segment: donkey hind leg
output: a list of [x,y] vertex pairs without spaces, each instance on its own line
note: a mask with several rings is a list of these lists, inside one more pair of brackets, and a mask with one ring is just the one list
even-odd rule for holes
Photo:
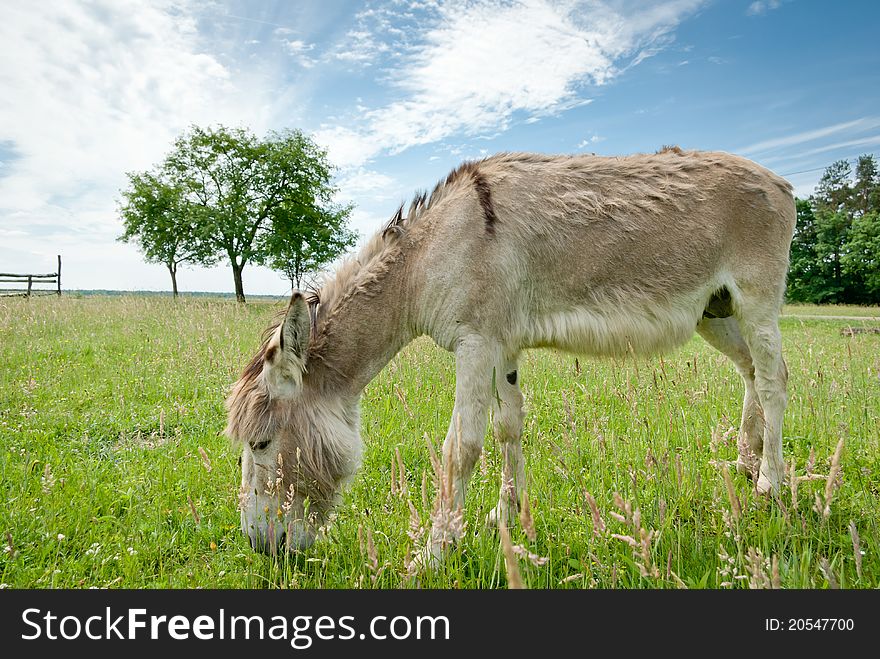
[[763,415],[755,385],[755,371],[751,354],[747,345],[741,334],[736,318],[726,318],[704,318],[697,326],[697,332],[712,346],[728,357],[733,363],[744,382],[745,390],[740,428],[738,438],[738,451],[737,470],[757,480],[762,455],[764,426]]
[[441,560],[445,550],[461,536],[461,513],[463,509],[466,488],[475,464],[481,453],[486,430],[488,410],[492,395],[492,371],[499,358],[500,350],[497,345],[477,335],[472,335],[463,339],[456,350],[456,393],[452,417],[443,448],[443,482],[439,484],[430,538],[428,542],[426,559],[435,564]]
[[782,445],[782,428],[787,399],[787,387],[788,373],[782,354],[782,342],[778,322],[778,307],[774,306],[768,310],[766,303],[750,305],[745,303],[739,315],[740,329],[751,354],[754,366],[756,389],[764,417],[763,448],[757,490],[760,494],[777,493],[783,481],[784,467]]
[[525,469],[521,441],[523,417],[523,398],[519,384],[517,368],[517,357],[499,361],[496,368],[495,385],[496,391],[492,401],[493,421],[493,433],[501,449],[503,461],[500,491],[498,504],[489,514],[487,522],[490,527],[500,525],[508,527],[518,515],[522,492],[525,486]]

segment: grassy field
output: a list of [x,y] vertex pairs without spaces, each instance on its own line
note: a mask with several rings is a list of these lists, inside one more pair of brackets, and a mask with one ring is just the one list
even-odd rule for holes
[[[465,536],[442,569],[411,579],[405,565],[420,527],[427,526],[434,489],[425,435],[436,443],[444,436],[452,404],[454,373],[452,357],[423,338],[402,351],[367,389],[363,402],[364,464],[322,542],[303,554],[279,560],[252,553],[238,526],[238,451],[222,435],[224,394],[258,344],[258,336],[280,304],[239,305],[226,300],[91,297],[0,300],[0,548],[0,585],[12,587],[266,587],[283,588],[506,587],[507,571],[497,535],[486,531],[482,522],[497,498],[500,455],[490,436],[468,495]],[[524,436],[534,541],[518,525],[510,534],[523,555],[517,561],[524,584],[536,588],[747,587],[751,586],[875,588],[880,579],[880,334],[841,335],[842,327],[880,327],[878,322],[802,317],[807,314],[877,316],[877,309],[787,307],[782,327],[792,383],[783,450],[797,477],[827,473],[839,439],[845,443],[837,479],[800,479],[795,498],[787,488],[777,503],[757,498],[746,478],[733,474],[732,500],[722,475],[722,464],[735,459],[742,386],[731,365],[698,338],[664,359],[618,362],[580,358],[548,351],[529,353],[520,370],[528,413]],[[397,448],[406,468],[406,493],[392,492],[391,465]],[[823,514],[826,491],[832,493],[827,515]],[[594,498],[598,524],[587,499]]]

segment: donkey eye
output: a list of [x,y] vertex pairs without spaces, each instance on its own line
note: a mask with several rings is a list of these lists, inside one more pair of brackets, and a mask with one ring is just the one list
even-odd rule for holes
[[257,443],[252,444],[253,451],[254,450],[259,451],[259,450],[263,450],[270,444],[270,440],[264,440]]

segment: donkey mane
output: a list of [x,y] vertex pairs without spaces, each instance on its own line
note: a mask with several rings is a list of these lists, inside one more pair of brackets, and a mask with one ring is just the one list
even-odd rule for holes
[[272,412],[271,400],[267,389],[261,378],[264,364],[272,356],[267,354],[269,344],[273,335],[284,320],[285,310],[281,310],[263,332],[259,349],[244,369],[238,381],[234,384],[226,401],[226,408],[233,413],[228,416],[228,423],[224,433],[233,440],[247,441],[249,437],[257,441],[272,434],[280,421]]
[[313,310],[313,335],[308,355],[308,359],[323,358],[327,345],[327,331],[334,317],[353,296],[371,297],[377,293],[380,279],[397,260],[403,247],[402,238],[408,233],[409,228],[452,191],[472,183],[484,213],[487,233],[493,233],[496,217],[488,184],[479,167],[491,158],[486,159],[464,162],[437,183],[430,194],[425,191],[417,191],[405,214],[405,204],[401,203],[397,210],[383,228],[375,233],[356,255],[346,258],[320,286],[312,288],[308,291],[307,299]]
[[[484,160],[466,161],[437,183],[429,196],[424,190],[416,193],[405,215],[403,202],[388,222],[354,255],[343,260],[334,273],[326,278],[320,287],[309,288],[306,295],[311,311],[313,328],[307,360],[323,359],[327,346],[327,329],[333,317],[354,296],[371,296],[378,292],[377,284],[381,277],[396,260],[401,250],[402,237],[407,233],[408,228],[458,185],[472,181],[486,216],[487,228],[496,221],[488,186],[478,167]],[[268,391],[261,377],[264,365],[271,357],[269,345],[272,337],[284,320],[285,310],[281,310],[263,332],[259,349],[246,366],[227,398],[227,407],[232,413],[225,433],[232,438],[259,438],[271,436],[282,420],[273,408]]]

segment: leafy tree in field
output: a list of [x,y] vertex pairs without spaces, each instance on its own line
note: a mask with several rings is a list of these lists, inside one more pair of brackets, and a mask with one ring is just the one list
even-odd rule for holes
[[346,228],[347,209],[335,210],[283,208],[273,218],[272,231],[266,234],[263,244],[265,249],[263,263],[282,274],[290,280],[292,288],[300,289],[305,274],[316,272],[334,260],[354,245],[356,241],[356,234]]
[[819,260],[819,267],[824,279],[821,289],[824,293],[823,297],[818,301],[839,304],[853,301],[852,297],[857,287],[857,277],[853,277],[851,272],[844,271],[843,263],[848,247],[852,218],[845,210],[834,212],[822,210],[817,212],[816,253]]
[[847,290],[851,285],[850,277],[843,272],[842,258],[846,251],[846,245],[852,220],[851,207],[853,193],[850,179],[852,172],[849,162],[844,159],[833,163],[825,170],[812,199],[816,208],[817,225],[816,238],[816,251],[825,279],[824,288],[828,295],[822,302],[840,303],[845,301]]
[[136,243],[144,254],[147,262],[164,264],[170,273],[174,297],[178,297],[177,274],[178,266],[183,263],[210,265],[217,260],[199,239],[197,227],[182,197],[180,190],[163,178],[160,173],[128,173],[129,187],[122,192],[123,201],[119,205],[119,212],[124,222],[124,232],[118,240]]
[[868,155],[859,157],[856,169],[856,182],[853,188],[853,197],[854,217],[851,228],[847,252],[843,258],[843,269],[851,275],[861,279],[870,301],[880,301],[880,172],[873,156]]
[[304,273],[327,263],[352,244],[355,236],[345,228],[351,209],[332,204],[331,168],[324,152],[298,130],[275,132],[262,141],[245,129],[220,128],[193,127],[176,140],[172,151],[154,173],[131,174],[120,210],[126,228],[121,240],[137,240],[149,261],[165,263],[171,273],[175,295],[177,265],[186,261],[208,265],[226,257],[232,267],[236,298],[245,301],[241,272],[249,263],[266,263],[284,272],[298,284]]
[[[194,127],[177,140],[163,167],[178,188],[198,227],[198,239],[206,250],[227,258],[232,268],[236,295],[239,301],[245,300],[241,273],[247,264],[266,262],[266,246],[279,244],[267,238],[276,228],[282,228],[294,218],[318,211],[309,206],[327,199],[333,191],[329,184],[329,167],[325,154],[306,136],[295,130],[272,133],[264,140],[260,140],[247,130],[221,127],[207,129]],[[328,172],[326,176],[315,175],[318,170]],[[317,244],[317,237],[312,237],[310,244]]]
[[880,213],[880,179],[876,161],[871,154],[859,157],[854,176],[849,162],[843,160],[833,163],[825,171],[812,197],[808,200],[797,200],[798,221],[792,244],[787,296],[792,301],[820,303],[880,303],[880,287],[878,283],[880,244],[877,218]]
[[787,282],[787,300],[794,302],[813,302],[821,298],[826,294],[821,289],[824,279],[821,269],[821,264],[816,254],[817,232],[817,221],[811,204],[808,200],[796,199],[797,223],[791,246],[789,270]]
[[199,224],[199,236],[206,248],[215,253],[224,255],[232,266],[236,298],[244,302],[242,275],[243,268],[253,259],[256,235],[265,225],[272,207],[277,201],[278,190],[260,187],[277,173],[267,171],[266,145],[260,143],[255,136],[242,129],[206,129],[195,127],[177,139],[172,152],[163,165],[182,191],[187,205]]
[[852,170],[848,161],[840,160],[834,162],[826,169],[817,186],[815,193],[812,198],[818,211],[835,213],[848,210],[852,197],[852,192],[851,180]]
[[861,216],[871,212],[880,212],[880,174],[875,159],[870,154],[859,157],[856,169],[856,182],[853,188],[853,207]]
[[855,219],[852,226],[847,251],[843,258],[843,269],[852,276],[860,278],[864,285],[865,298],[868,302],[880,300],[880,212],[874,211],[865,214]]
[[260,246],[261,262],[286,276],[294,289],[300,289],[305,274],[317,271],[354,245],[357,235],[346,227],[352,207],[335,205],[331,199],[335,191],[331,184],[331,170],[325,159],[325,154],[310,143],[302,155],[300,172],[303,183],[298,188],[300,194],[288,198],[275,207],[271,215],[271,229],[263,234]]

